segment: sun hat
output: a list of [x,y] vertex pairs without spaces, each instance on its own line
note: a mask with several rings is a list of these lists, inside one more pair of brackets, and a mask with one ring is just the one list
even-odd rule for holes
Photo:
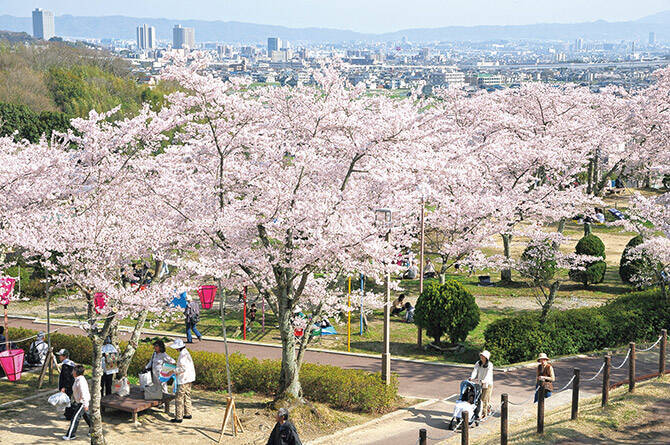
[[547,360],[549,359],[547,355],[544,353],[540,353],[537,360],[538,361],[545,359]]
[[489,351],[487,350],[483,350],[485,351],[480,352],[480,355],[484,357],[488,360],[490,359],[490,355],[491,355]]
[[173,342],[168,345],[170,348],[175,349],[181,349],[185,347],[183,340],[179,339],[175,339]]
[[186,300],[189,301],[189,302],[193,300],[192,296],[188,294],[186,296]]
[[69,355],[69,353],[67,349],[62,348],[55,354],[60,356],[64,356],[68,357]]

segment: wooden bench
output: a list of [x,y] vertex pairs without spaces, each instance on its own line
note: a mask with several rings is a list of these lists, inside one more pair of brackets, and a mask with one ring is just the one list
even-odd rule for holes
[[143,391],[137,386],[131,386],[129,395],[125,397],[121,397],[116,394],[111,394],[104,396],[101,400],[101,407],[103,411],[107,408],[115,409],[121,411],[132,413],[132,420],[137,425],[137,413],[156,407],[163,405],[167,414],[170,412],[169,407],[171,401],[176,397],[171,394],[163,394],[163,400],[145,400]]

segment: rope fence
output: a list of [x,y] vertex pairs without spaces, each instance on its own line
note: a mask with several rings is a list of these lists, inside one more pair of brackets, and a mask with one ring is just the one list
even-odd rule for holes
[[[628,382],[629,392],[633,392],[636,382],[664,375],[668,373],[665,366],[667,345],[667,332],[664,328],[657,340],[650,347],[643,349],[636,349],[635,343],[631,343],[622,362],[616,366],[612,365],[610,354],[605,355],[602,364],[594,376],[587,379],[580,379],[580,370],[575,367],[573,377],[559,389],[553,392],[554,395],[560,393],[572,387],[572,399],[571,420],[576,420],[578,417],[580,382],[592,382],[602,374],[602,406],[606,407],[609,399],[609,391],[623,385]],[[540,392],[537,402],[544,402],[545,391],[541,386],[537,386],[532,394],[521,402],[510,402],[507,394],[501,394],[501,404],[495,409],[501,413],[500,445],[508,445],[508,405],[523,406],[536,398]],[[636,377],[636,352],[649,352],[660,344],[661,346],[659,352],[659,372]],[[611,371],[622,369],[628,362],[628,379],[614,384],[610,384]],[[449,438],[452,434],[437,438],[428,436],[425,429],[421,429],[417,445],[427,445],[427,440],[439,442]],[[537,432],[541,435],[544,431],[544,403],[537,403]],[[468,444],[469,434],[466,430],[471,427],[462,421],[462,444]]]

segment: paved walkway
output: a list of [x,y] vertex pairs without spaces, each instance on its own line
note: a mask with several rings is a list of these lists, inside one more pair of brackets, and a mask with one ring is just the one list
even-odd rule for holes
[[[453,401],[458,392],[460,382],[468,377],[471,369],[458,366],[393,359],[392,370],[399,377],[399,393],[405,396],[434,400],[418,409],[403,411],[403,416],[390,418],[366,433],[356,443],[363,445],[415,444],[419,428],[427,428],[429,437],[441,438],[447,435],[446,424],[453,410]],[[492,404],[498,407],[501,393],[508,393],[510,402],[519,403],[531,398],[534,388],[535,368],[521,368],[505,372],[496,372]],[[572,377],[574,367],[581,370],[581,389],[585,395],[598,393],[602,385],[602,375],[591,381],[585,381],[594,376],[603,363],[602,357],[587,357],[555,362],[556,389],[563,387]],[[305,357],[307,362],[373,371],[379,371],[382,359],[378,358],[330,352],[307,351]],[[238,342],[229,342],[229,352],[238,352],[248,357],[281,359],[281,349],[275,346]],[[643,375],[658,372],[658,346],[649,352],[638,354],[637,363],[637,375]],[[223,353],[225,344],[221,341],[206,339],[189,345],[189,349]],[[9,326],[22,327],[37,330],[45,330],[45,324],[26,319],[10,318]],[[611,384],[627,379],[628,365],[618,369],[612,369]],[[52,324],[53,329],[59,328],[60,333],[83,335],[84,331],[77,327],[63,328]],[[618,366],[625,356],[616,354],[612,360],[613,366]],[[158,335],[149,332],[145,337]],[[171,332],[159,335],[174,336]],[[430,445],[438,442],[429,440]],[[127,339],[128,333],[121,335]],[[509,418],[514,418],[512,410]],[[498,422],[493,419],[489,423]]]

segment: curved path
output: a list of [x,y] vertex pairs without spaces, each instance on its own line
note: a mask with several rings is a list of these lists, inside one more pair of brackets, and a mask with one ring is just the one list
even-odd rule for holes
[[[468,377],[471,369],[461,366],[393,359],[391,370],[399,376],[399,394],[416,398],[435,399],[434,403],[425,405],[411,413],[412,418],[402,431],[395,431],[378,442],[371,438],[370,444],[415,444],[419,428],[427,428],[429,437],[444,437],[447,433],[444,422],[450,418],[453,407],[443,399],[453,400],[459,389],[460,382]],[[563,387],[572,377],[574,367],[581,370],[581,389],[587,394],[597,394],[602,388],[602,375],[591,381],[585,381],[594,376],[603,363],[602,357],[580,357],[554,362],[556,377],[556,389]],[[534,367],[524,367],[505,372],[496,371],[493,404],[498,405],[500,394],[508,392],[510,402],[519,403],[532,397],[535,371]],[[307,362],[373,371],[380,371],[381,358],[333,352],[307,351],[305,357]],[[238,352],[247,356],[262,359],[281,359],[281,349],[277,346],[234,341],[228,341],[229,352]],[[648,352],[637,354],[637,376],[658,372],[658,346]],[[206,339],[189,345],[188,349],[224,353],[224,344],[221,340]],[[31,319],[9,318],[10,334],[12,326],[38,330],[46,330],[45,323]],[[628,364],[619,369],[612,369],[611,384],[626,380],[628,376]],[[60,333],[83,335],[83,331],[77,327],[65,327],[52,323],[53,329],[59,329]],[[612,364],[617,367],[626,356],[618,354],[612,358]],[[175,334],[161,333],[157,335],[175,336]],[[154,336],[158,334],[150,333],[144,336]]]

